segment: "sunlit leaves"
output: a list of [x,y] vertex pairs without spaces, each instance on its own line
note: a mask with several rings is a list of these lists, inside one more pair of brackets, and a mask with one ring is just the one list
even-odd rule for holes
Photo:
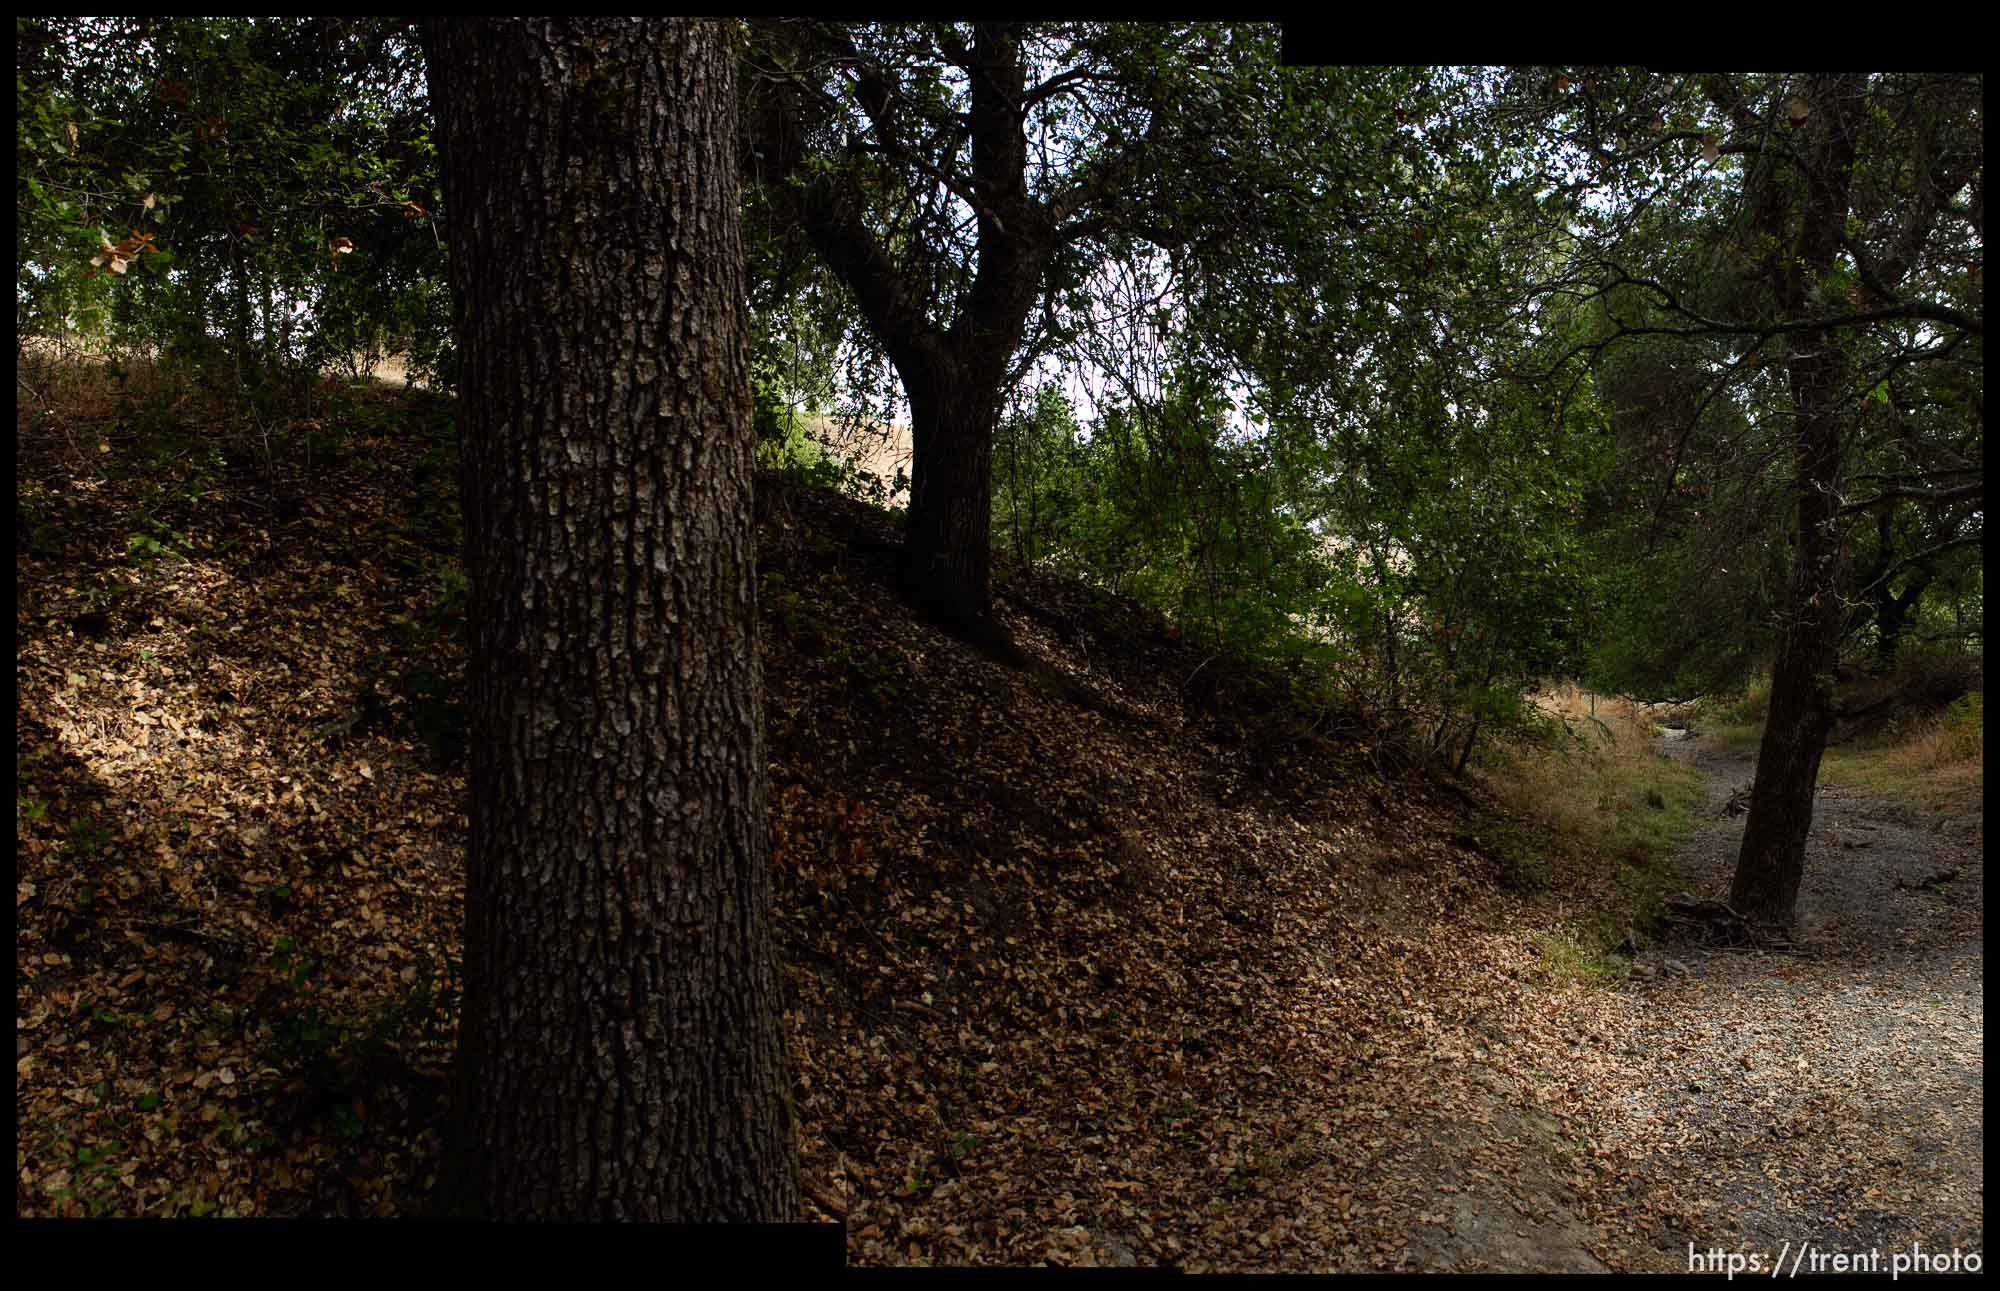
[[93,269],[106,268],[113,274],[123,275],[132,262],[138,259],[142,252],[160,253],[153,245],[153,237],[151,233],[133,230],[131,236],[116,244],[100,233],[101,248],[99,254],[93,257],[90,262]]

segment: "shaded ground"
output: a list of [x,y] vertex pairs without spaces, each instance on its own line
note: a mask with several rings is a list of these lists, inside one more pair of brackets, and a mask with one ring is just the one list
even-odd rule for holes
[[[1808,954],[1769,960],[1649,946],[1641,962],[1691,970],[1623,992],[1552,986],[1529,938],[1590,908],[1604,864],[1557,857],[1546,892],[1515,892],[1502,857],[1468,836],[1465,792],[1386,761],[1383,734],[1356,713],[1326,712],[1301,735],[1287,681],[1220,664],[1133,604],[998,561],[1002,613],[1026,650],[1109,701],[1087,709],[916,620],[892,591],[893,520],[858,504],[761,479],[757,498],[777,909],[804,1173],[818,1214],[846,1221],[851,1260],[895,1264],[1177,1264],[1192,1270],[1683,1268],[1685,1241],[1763,1243],[1790,1230],[1833,1237],[1979,1241],[1979,843],[1855,806],[1826,813],[1808,882]],[[248,453],[105,404],[17,437],[17,1215],[415,1215],[430,1185],[453,1028],[463,832],[461,606],[448,407],[381,389],[328,400],[327,443]],[[1719,818],[1688,850],[1697,895],[1721,894],[1737,822]],[[1715,803],[1749,773],[1719,764]],[[1896,888],[1958,867],[1938,890]]]
[[[855,503],[762,480],[758,500],[776,888],[803,1166],[818,1213],[846,1220],[851,1259],[881,1263],[1175,1263],[1191,1268],[1414,1268],[1463,1195],[1433,1159],[1480,1187],[1514,1173],[1541,1131],[1486,1088],[1515,1089],[1536,1002],[1514,916],[1489,904],[1496,864],[1461,841],[1462,799],[1385,761],[1379,731],[1339,711],[1298,733],[1289,683],[1220,662],[1131,605],[1002,562],[1002,611],[1027,650],[1110,701],[1089,710],[943,636],[911,614],[893,591],[894,520]],[[419,1215],[432,1178],[453,1028],[463,832],[461,606],[447,405],[369,389],[329,398],[322,442],[254,443],[139,415],[113,392],[17,430],[17,1215]]]

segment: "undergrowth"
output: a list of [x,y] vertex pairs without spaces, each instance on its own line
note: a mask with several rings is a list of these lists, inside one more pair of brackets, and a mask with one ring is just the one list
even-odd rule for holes
[[1983,787],[1983,692],[1971,690],[1936,715],[1899,722],[1881,734],[1828,749],[1821,764],[1822,781],[1847,785],[1892,798],[1911,806],[1956,816],[1981,812]]
[[1627,964],[1610,949],[1656,919],[1665,896],[1680,886],[1669,857],[1693,829],[1694,812],[1705,797],[1702,774],[1657,752],[1651,723],[1637,705],[1622,699],[1599,697],[1568,684],[1535,695],[1536,707],[1555,720],[1548,740],[1494,748],[1480,760],[1485,782],[1515,823],[1497,829],[1482,826],[1488,850],[1497,850],[1503,883],[1530,894],[1555,888],[1558,866],[1579,886],[1599,889],[1594,914],[1560,919],[1556,926],[1529,935],[1551,976],[1571,981],[1612,981],[1623,977]]

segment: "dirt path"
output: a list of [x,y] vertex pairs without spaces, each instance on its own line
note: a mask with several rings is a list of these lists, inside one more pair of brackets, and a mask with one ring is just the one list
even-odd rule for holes
[[[1642,1053],[1604,1093],[1625,1107],[1624,1135],[1647,1152],[1642,1186],[1660,1211],[1678,1217],[1656,1234],[1650,1267],[1686,1270],[1689,1245],[1763,1255],[1766,1269],[1787,1243],[1829,1253],[1983,1250],[1983,822],[1942,820],[1842,787],[1820,791],[1799,906],[1797,954],[1745,953],[1666,944],[1643,948],[1630,986],[1631,1046]],[[1725,901],[1745,820],[1740,805],[1754,772],[1754,753],[1721,748],[1697,735],[1664,742],[1669,753],[1707,772],[1711,792],[1703,822],[1675,859],[1695,897]]]
[[[1941,821],[1836,786],[1819,796],[1793,953],[1728,950],[1676,941],[1640,942],[1630,978],[1617,988],[1556,987],[1506,956],[1521,943],[1511,920],[1487,938],[1471,923],[1454,926],[1449,978],[1414,978],[1413,994],[1435,1013],[1400,1073],[1396,1134],[1406,1145],[1376,1189],[1409,1267],[1431,1270],[1689,1272],[1691,1253],[1737,1255],[1760,1271],[1835,1256],[1907,1256],[1914,1250],[1983,1253],[1983,869],[1979,821]],[[1698,737],[1661,741],[1667,752],[1708,774],[1708,802],[1674,861],[1695,898],[1726,901],[1740,839],[1754,756]]]

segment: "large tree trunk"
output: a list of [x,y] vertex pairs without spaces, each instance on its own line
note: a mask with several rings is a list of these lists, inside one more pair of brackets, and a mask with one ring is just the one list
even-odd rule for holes
[[730,32],[720,23],[578,19],[431,20],[425,33],[444,154],[452,271],[461,308],[463,491],[471,588],[471,803],[464,1008],[454,1102],[449,1207],[497,1217],[782,1221],[799,1213],[799,1189],[771,932],[764,745],[755,628],[751,429]]
[[[1848,366],[1838,334],[1821,329],[1801,332],[1792,343],[1788,374],[1793,403],[1796,529],[1791,599],[1779,635],[1770,704],[1730,900],[1740,913],[1766,923],[1788,927],[1793,920],[1811,822],[1817,775],[1833,719],[1832,674],[1846,617],[1841,598],[1846,532],[1840,513],[1846,441],[1843,412]],[[1847,218],[1864,79],[1856,75],[1813,77],[1803,99],[1808,109],[1796,241],[1777,271],[1776,294],[1783,312],[1797,318],[1816,307],[1810,297],[1836,261]],[[1766,170],[1760,200],[1766,211],[1775,211],[1782,198],[1776,171]]]
[[912,492],[906,521],[905,576],[914,598],[935,618],[963,633],[980,634],[990,622],[990,566],[991,454],[999,401],[998,391],[935,370],[903,374],[912,409]]

